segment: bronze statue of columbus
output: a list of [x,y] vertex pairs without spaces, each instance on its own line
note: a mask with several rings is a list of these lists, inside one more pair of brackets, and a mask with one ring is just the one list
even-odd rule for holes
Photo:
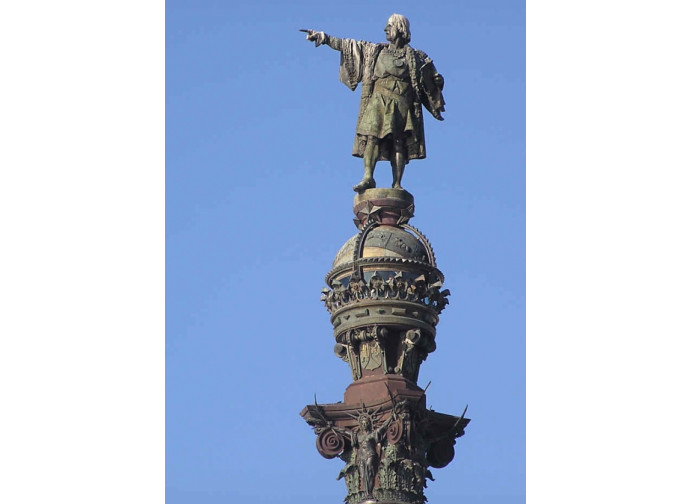
[[438,120],[443,120],[444,102],[442,92],[444,81],[431,60],[424,52],[410,47],[410,31],[408,18],[394,13],[389,19],[384,30],[388,43],[374,43],[330,36],[322,31],[304,30],[307,40],[315,42],[317,47],[324,44],[341,53],[339,80],[354,91],[358,83],[362,82],[362,93],[352,156],[364,158],[364,177],[353,189],[358,193],[377,186],[373,177],[377,160],[387,160],[391,162],[393,177],[393,188],[400,189],[404,168],[410,159],[422,159],[426,157],[422,105]]

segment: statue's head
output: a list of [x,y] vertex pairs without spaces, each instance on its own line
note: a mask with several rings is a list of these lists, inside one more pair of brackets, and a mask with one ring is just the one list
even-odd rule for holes
[[388,20],[385,30],[389,41],[392,41],[399,37],[406,43],[410,43],[411,36],[409,20],[405,16],[398,14],[392,14]]
[[358,420],[359,425],[361,429],[367,432],[371,431],[372,427],[371,419],[370,419],[368,415],[364,414],[361,414]]

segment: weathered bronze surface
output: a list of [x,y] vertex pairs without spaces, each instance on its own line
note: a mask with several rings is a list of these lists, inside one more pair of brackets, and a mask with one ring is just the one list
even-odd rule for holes
[[[410,47],[409,20],[394,13],[384,29],[388,43],[379,44],[332,37],[320,31],[302,30],[317,46],[325,44],[341,53],[340,80],[353,90],[362,82],[362,94],[352,154],[364,159],[364,178],[354,188],[354,223],[359,231],[338,250],[321,297],[330,315],[335,342],[334,353],[348,365],[353,380],[344,392],[344,402],[308,405],[300,413],[317,434],[316,445],[320,454],[329,459],[338,457],[346,463],[337,478],[345,480],[347,489],[346,504],[424,504],[427,479],[434,480],[429,469],[445,467],[455,456],[455,440],[463,435],[470,420],[463,416],[446,415],[426,408],[426,390],[417,385],[421,363],[436,349],[436,327],[450,295],[428,239],[409,223],[415,212],[414,196],[400,187],[404,168],[410,159],[423,159],[426,155],[421,105],[440,121],[444,110],[443,79],[425,53]],[[376,188],[373,171],[378,160],[390,160],[393,173],[393,188]]]
[[412,159],[422,159],[426,157],[422,105],[438,120],[443,120],[441,113],[445,110],[442,92],[445,80],[437,71],[431,59],[423,52],[408,46],[411,36],[409,22],[403,15],[393,14],[389,19],[384,29],[387,43],[374,43],[330,36],[322,31],[304,30],[307,40],[315,42],[316,47],[324,44],[341,53],[340,68],[340,80],[353,91],[362,82],[362,93],[352,155],[363,158],[364,164],[364,177],[353,188],[357,193],[376,187],[374,172],[377,160],[387,160],[391,163],[393,178],[392,188],[401,189],[401,182],[405,166]]

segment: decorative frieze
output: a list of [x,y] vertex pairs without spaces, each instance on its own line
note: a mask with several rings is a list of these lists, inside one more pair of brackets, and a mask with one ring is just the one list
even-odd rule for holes
[[333,314],[341,308],[367,299],[374,300],[397,300],[414,302],[432,309],[438,316],[449,303],[448,297],[451,292],[447,289],[441,290],[442,282],[437,280],[431,281],[423,274],[412,278],[409,272],[397,271],[379,272],[375,270],[366,281],[361,278],[347,278],[332,281],[332,289],[323,288],[321,298],[329,312]]

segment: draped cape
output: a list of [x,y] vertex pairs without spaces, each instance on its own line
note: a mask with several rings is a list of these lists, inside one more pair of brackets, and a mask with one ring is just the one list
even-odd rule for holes
[[[432,60],[423,52],[405,45],[405,61],[408,67],[413,91],[411,98],[410,111],[412,118],[410,131],[406,131],[407,159],[421,159],[426,157],[423,121],[421,109],[422,105],[438,120],[444,120],[440,113],[444,111],[445,102],[442,93],[442,78],[439,86],[436,78],[438,74]],[[362,119],[368,107],[374,93],[375,81],[374,67],[381,52],[389,44],[368,42],[342,38],[331,37],[330,45],[341,52],[339,75],[340,81],[353,91],[362,83],[362,91],[352,156],[362,157],[366,143],[366,137],[360,131]],[[389,160],[391,154],[387,149],[381,148],[379,159]]]

